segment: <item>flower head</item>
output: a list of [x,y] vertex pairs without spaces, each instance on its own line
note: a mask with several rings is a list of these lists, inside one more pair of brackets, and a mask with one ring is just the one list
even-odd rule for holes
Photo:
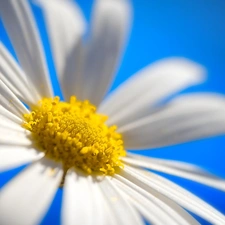
[[44,99],[40,101],[38,106],[35,106],[31,113],[24,115],[25,119],[24,128],[30,130],[33,138],[36,142],[39,148],[45,152],[45,156],[62,163],[65,170],[75,167],[82,168],[86,173],[98,172],[102,172],[106,174],[114,174],[116,167],[122,166],[120,158],[126,155],[121,135],[116,132],[116,126],[112,126],[108,127],[105,123],[107,117],[96,113],[96,108],[87,101],[81,102],[76,100],[76,99],[73,95],[69,103],[64,102],[60,102],[58,97],[51,99]]
[[225,218],[222,214],[202,200],[176,184],[146,169],[156,170],[196,181],[225,191],[225,182],[193,165],[167,160],[148,158],[126,152],[126,149],[146,149],[179,143],[225,132],[225,99],[219,96],[208,94],[191,94],[178,97],[170,101],[165,101],[166,98],[191,85],[197,84],[203,80],[205,70],[199,65],[183,58],[172,58],[159,61],[137,73],[103,100],[115,73],[127,34],[131,10],[128,0],[96,0],[93,16],[90,38],[86,43],[83,38],[86,26],[79,9],[75,3],[69,0],[36,0],[34,3],[41,7],[45,18],[57,74],[65,100],[54,97],[39,33],[30,5],[26,0],[2,0],[0,4],[0,14],[17,55],[20,67],[1,42],[0,47],[0,172],[25,164],[30,163],[24,170],[0,190],[0,225],[20,224],[27,225],[38,224],[44,216],[60,184],[63,188],[62,217],[62,224],[144,224],[142,217],[154,224],[199,224],[184,208],[216,224],[225,224]]

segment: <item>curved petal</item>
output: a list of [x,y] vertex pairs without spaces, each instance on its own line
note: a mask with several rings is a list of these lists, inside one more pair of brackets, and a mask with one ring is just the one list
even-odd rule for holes
[[125,224],[134,225],[143,225],[144,223],[141,217],[134,207],[127,200],[121,191],[116,186],[111,180],[109,177],[104,177],[106,178],[99,182],[99,184],[101,188],[110,209],[113,213],[115,218],[116,224],[127,225]]
[[36,87],[40,95],[44,97],[48,97],[52,96],[52,90],[49,76],[46,65],[45,58],[39,35],[36,26],[32,12],[29,5],[27,1],[19,1],[10,0],[6,1],[0,1],[0,15],[2,19],[14,47],[20,63],[23,69],[27,76],[27,81],[32,83],[32,85]]
[[129,153],[127,157],[123,158],[123,161],[127,164],[137,167],[140,167],[149,169],[177,176],[194,181],[225,191],[225,180],[221,179],[218,177],[208,173],[202,169],[194,165],[182,162],[171,160],[167,160],[148,157],[132,154]]
[[128,0],[97,0],[94,10],[93,15],[91,31],[91,36],[86,48],[85,55],[85,63],[83,72],[85,77],[83,88],[82,98],[90,100],[90,102],[96,105],[99,105],[110,85],[117,68],[119,60],[127,34],[128,29],[130,20],[131,8]]
[[176,225],[173,220],[164,213],[163,210],[162,210],[153,203],[151,201],[147,201],[144,197],[139,195],[138,193],[134,192],[128,187],[124,185],[117,180],[114,181],[117,186],[124,191],[126,195],[130,197],[130,199],[129,199],[131,203],[139,212],[150,224],[163,225],[169,222],[171,223],[171,221],[173,222],[172,224]]
[[12,122],[17,123],[15,124],[21,125],[23,122],[23,120],[11,112],[6,109],[2,106],[0,104],[0,116],[3,118],[5,118],[11,121]]
[[27,163],[41,159],[44,155],[44,153],[39,152],[34,149],[26,147],[20,146],[15,146],[1,145],[0,148],[0,172],[8,170],[23,165]]
[[81,78],[82,55],[82,40],[81,40],[85,30],[85,22],[83,17],[78,7],[74,1],[70,0],[37,0],[34,1],[41,5],[44,11],[44,15],[46,20],[48,33],[50,38],[50,43],[52,48],[53,56],[55,62],[56,68],[61,84],[65,99],[68,101],[71,95],[75,95],[79,98],[81,97],[82,77]]
[[0,102],[1,106],[2,106],[12,113],[21,118],[22,118],[22,115],[25,114],[29,113],[29,111],[23,104],[9,88],[0,80],[0,94],[1,92],[0,98]]
[[150,111],[158,104],[165,99],[187,87],[203,81],[205,71],[202,66],[186,59],[180,58],[170,58],[158,61],[151,65],[145,68],[129,79],[119,87],[100,105],[99,112],[109,116],[108,125],[116,124],[120,127],[150,114]]
[[17,63],[13,58],[8,51],[3,45],[4,44],[0,43],[0,78],[17,96],[21,100],[27,103],[28,104],[36,104],[39,99],[40,101],[40,97],[37,93],[37,91],[34,86],[30,82],[28,86],[28,81],[26,76]]
[[141,149],[152,148],[176,144],[210,136],[221,134],[225,132],[225,98],[218,95],[202,94],[193,94],[179,97],[162,108],[154,114],[129,124],[118,129],[118,132],[122,133],[126,148],[131,149]]
[[156,191],[152,189],[147,191],[144,189],[138,186],[138,182],[137,184],[130,181],[124,177],[118,174],[114,175],[115,179],[112,180],[129,196],[133,203],[135,207],[137,207],[144,216],[150,223],[157,224],[176,224],[189,225],[200,224],[196,220],[181,207],[177,204],[165,196]]
[[178,204],[214,224],[221,224],[221,225],[225,223],[225,216],[214,208],[190,192],[170,181],[153,173],[145,171],[132,168],[128,166],[125,166],[124,171],[126,178],[133,182],[138,183],[138,185],[146,190],[153,189],[159,192],[174,201],[178,203]]
[[56,165],[45,159],[43,159],[30,166],[22,172],[15,178],[1,189],[0,196],[0,225],[28,225],[39,224],[49,207],[62,178],[62,171],[58,164]]

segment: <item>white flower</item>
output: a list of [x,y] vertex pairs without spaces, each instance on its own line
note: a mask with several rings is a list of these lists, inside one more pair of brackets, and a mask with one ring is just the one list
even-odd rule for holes
[[[204,70],[200,65],[181,58],[172,58],[159,61],[137,73],[113,92],[102,102],[104,96],[112,80],[125,39],[130,18],[130,6],[127,0],[102,0],[96,1],[93,17],[90,39],[85,45],[83,38],[85,24],[77,6],[68,0],[36,0],[43,8],[59,81],[66,101],[73,95],[82,100],[87,99],[98,107],[98,112],[109,117],[103,130],[112,125],[117,125],[126,149],[146,149],[179,143],[225,132],[225,99],[219,96],[208,94],[189,94],[165,103],[166,98],[189,86],[202,82]],[[30,113],[22,101],[32,108],[41,99],[53,96],[44,54],[36,24],[29,4],[24,0],[0,0],[1,16],[16,52],[21,69],[1,42],[0,45],[0,158],[0,172],[31,162],[20,174],[1,189],[0,196],[0,225],[30,225],[40,223],[46,212],[62,180],[63,170],[61,163],[44,156],[49,149],[39,150],[31,139],[31,132],[23,128],[27,124],[38,124],[41,120],[37,122],[32,116],[31,121],[26,120],[24,114]],[[62,224],[126,224],[133,225],[144,224],[142,217],[153,224],[199,224],[196,220],[183,209],[183,207],[192,212],[215,224],[225,224],[225,217],[215,209],[183,188],[160,176],[143,168],[154,170],[193,180],[225,191],[225,182],[193,165],[167,160],[148,158],[128,153],[122,160],[123,166],[112,175],[98,175],[91,173],[94,167],[89,167],[90,174],[86,174],[76,167],[70,167],[64,174],[62,213]],[[93,106],[87,106],[88,113],[91,117],[90,122],[79,134],[78,143],[83,146],[85,132],[90,128],[94,133],[96,128],[91,123],[100,119],[92,112]],[[43,137],[43,142],[51,147],[55,139],[50,140],[49,136],[41,136],[47,129],[47,125],[52,122],[53,111],[47,113],[46,126],[38,129],[38,137]],[[90,148],[101,151],[97,147],[82,148],[82,154],[86,154]],[[112,138],[117,148],[122,142]],[[75,159],[69,154],[66,161]],[[68,137],[71,133],[67,132],[65,142],[69,141]],[[78,122],[83,123],[82,119],[76,115]],[[76,126],[71,129],[77,129],[76,119],[72,121]],[[118,136],[112,130],[112,135]],[[97,142],[101,144],[101,137]],[[91,132],[90,137],[95,138]],[[65,168],[64,158],[62,162]],[[79,107],[76,102],[75,107]],[[59,153],[64,156],[64,152]]]

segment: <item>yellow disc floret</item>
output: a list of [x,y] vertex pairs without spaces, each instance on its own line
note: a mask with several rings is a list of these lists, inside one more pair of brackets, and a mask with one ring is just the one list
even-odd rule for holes
[[38,146],[40,150],[45,152],[46,156],[52,159],[63,163],[64,168],[68,169],[72,167],[80,168],[88,173],[97,172],[102,172],[106,174],[113,174],[116,168],[122,166],[120,159],[121,156],[125,156],[126,153],[124,149],[121,135],[116,132],[117,126],[112,126],[108,127],[105,123],[108,117],[96,113],[96,108],[87,101],[78,101],[75,96],[72,96],[69,103],[59,101],[59,97],[51,98],[44,98],[39,102],[37,106],[32,106],[30,114],[25,114],[24,116],[26,123],[23,124],[24,127],[32,132],[32,138]]

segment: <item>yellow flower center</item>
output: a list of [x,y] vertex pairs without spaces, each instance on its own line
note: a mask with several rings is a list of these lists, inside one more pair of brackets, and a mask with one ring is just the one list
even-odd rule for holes
[[113,174],[116,168],[123,165],[120,159],[121,156],[125,156],[126,153],[123,146],[122,135],[116,132],[117,126],[112,126],[108,127],[105,123],[107,116],[96,113],[96,107],[91,104],[87,101],[78,101],[75,96],[72,96],[69,103],[59,101],[59,97],[51,98],[44,98],[40,100],[37,106],[31,107],[31,114],[24,114],[25,122],[22,126],[32,132],[32,138],[41,150],[45,152],[46,156],[56,161],[62,162],[64,167],[66,170],[72,167],[80,168],[88,173],[97,172],[102,172],[106,174]]

